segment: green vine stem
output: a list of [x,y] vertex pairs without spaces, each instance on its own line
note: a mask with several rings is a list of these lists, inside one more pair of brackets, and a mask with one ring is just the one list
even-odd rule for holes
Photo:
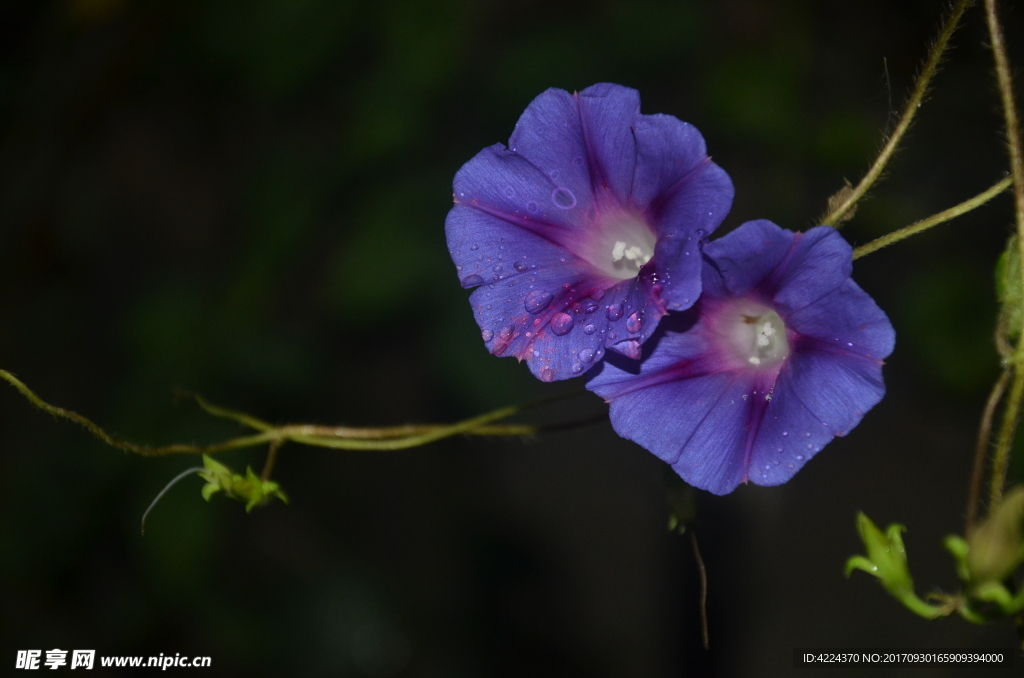
[[892,232],[854,249],[853,256],[854,260],[916,234],[969,212],[981,206],[1011,186],[1012,182],[1011,177],[1006,177],[985,191],[955,206],[924,219]]
[[[1016,109],[1010,65],[995,0],[985,0],[986,18],[1006,127],[1006,139],[1013,185],[1014,205],[1019,260],[1024,262],[1024,160],[1022,156],[1018,114]],[[989,497],[991,506],[996,507],[1001,500],[1009,462],[1011,449],[1018,421],[1022,395],[1024,395],[1024,341],[1019,339],[1013,357],[1013,377],[993,458]],[[1024,276],[1021,276],[1022,294],[1020,299],[1024,300]]]
[[958,27],[961,18],[966,9],[973,4],[973,0],[959,0],[950,12],[929,52],[928,56],[920,73],[901,117],[873,164],[857,186],[843,193],[841,201],[834,207],[830,206],[830,212],[820,220],[821,224],[832,225],[838,228],[847,219],[857,203],[880,177],[902,138],[910,126],[928,91],[929,83],[938,69],[950,39]]
[[569,424],[546,426],[520,424],[498,425],[493,424],[526,409],[567,397],[576,396],[578,392],[557,395],[522,405],[509,406],[452,424],[436,425],[413,425],[375,429],[325,426],[309,424],[295,424],[275,426],[246,414],[211,404],[199,396],[195,396],[197,403],[211,415],[232,420],[259,432],[204,446],[180,444],[161,446],[139,445],[113,436],[87,418],[75,412],[49,404],[8,371],[0,369],[0,378],[13,386],[35,407],[54,416],[77,423],[105,444],[127,452],[152,457],[180,454],[213,454],[227,450],[253,447],[270,443],[272,448],[263,473],[269,476],[278,447],[286,441],[334,449],[387,451],[411,448],[459,435],[527,437],[544,431],[591,423],[604,417],[591,418]]
[[975,456],[967,504],[965,527],[965,534],[970,534],[976,525],[981,488],[991,437],[991,427],[995,414],[996,409],[1004,394],[1011,378],[1012,372],[1010,368],[1004,368],[991,393],[986,403],[981,422],[975,452]]

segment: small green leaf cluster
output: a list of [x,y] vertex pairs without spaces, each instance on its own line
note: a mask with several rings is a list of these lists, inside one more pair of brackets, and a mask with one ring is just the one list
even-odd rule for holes
[[198,473],[206,482],[201,491],[204,499],[209,501],[212,496],[221,491],[228,497],[245,502],[247,513],[255,507],[267,503],[275,497],[287,504],[288,498],[277,482],[261,479],[247,466],[245,476],[234,472],[208,455],[203,455],[204,470]]

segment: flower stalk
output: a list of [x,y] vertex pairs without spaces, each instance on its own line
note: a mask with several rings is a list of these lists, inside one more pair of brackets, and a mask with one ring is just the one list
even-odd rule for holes
[[874,162],[868,171],[858,184],[850,190],[844,190],[842,200],[825,216],[820,220],[820,224],[831,225],[839,229],[843,222],[852,217],[852,212],[858,202],[881,176],[888,162],[895,152],[902,138],[910,126],[928,91],[930,81],[937,71],[950,39],[958,27],[961,17],[968,7],[973,4],[973,0],[959,0],[951,11],[932,46],[899,121]]

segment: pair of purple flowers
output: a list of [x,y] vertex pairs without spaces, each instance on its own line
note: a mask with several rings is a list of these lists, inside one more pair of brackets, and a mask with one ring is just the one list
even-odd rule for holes
[[534,375],[547,382],[586,374],[587,388],[609,401],[615,432],[640,444],[668,463],[690,484],[724,495],[745,481],[767,486],[784,483],[833,437],[845,435],[884,394],[880,367],[894,346],[894,331],[882,310],[851,280],[852,250],[832,227],[822,226],[797,234],[764,220],[748,222],[716,241],[705,240],[730,210],[734,191],[729,176],[708,157],[702,135],[692,126],[668,115],[642,115],[637,91],[613,84],[599,84],[575,94],[552,88],[535,99],[521,116],[507,146],[487,147],[460,169],[454,180],[455,204],[446,221],[447,242],[464,288],[476,288],[469,299],[489,352],[526,361]]

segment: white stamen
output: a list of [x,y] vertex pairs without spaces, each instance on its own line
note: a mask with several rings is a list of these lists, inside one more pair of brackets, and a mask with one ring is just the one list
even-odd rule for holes
[[749,362],[753,365],[760,365],[761,363],[761,359],[756,356],[750,356],[749,358]]
[[616,241],[613,247],[612,254],[612,261],[616,262],[620,261],[623,257],[625,252],[626,247],[626,243],[622,241]]

